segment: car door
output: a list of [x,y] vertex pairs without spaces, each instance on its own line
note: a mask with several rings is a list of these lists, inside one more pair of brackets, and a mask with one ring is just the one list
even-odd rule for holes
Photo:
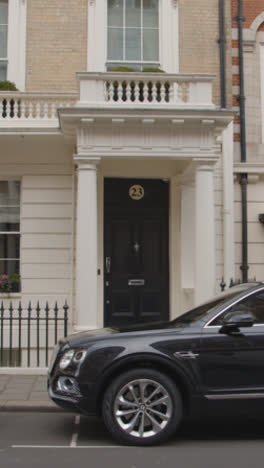
[[[223,397],[231,393],[233,398],[240,398],[246,393],[250,392],[257,397],[264,396],[264,290],[262,289],[233,304],[204,326],[202,333],[201,346],[199,359],[201,383],[202,389],[204,394],[212,398]],[[231,333],[221,333],[220,331],[226,316],[240,311],[251,312],[255,318],[255,324],[251,327],[244,327]]]

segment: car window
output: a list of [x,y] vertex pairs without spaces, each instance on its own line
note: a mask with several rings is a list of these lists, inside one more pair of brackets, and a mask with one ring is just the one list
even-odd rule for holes
[[255,318],[255,324],[264,324],[264,291],[260,291],[240,301],[234,305],[230,307],[209,324],[209,326],[222,326],[226,318],[230,318],[233,313],[241,312],[239,313],[246,312],[252,313]]
[[235,288],[232,292],[232,290],[222,294],[212,300],[205,303],[183,314],[169,323],[171,328],[185,326],[186,324],[190,324],[204,318],[215,308],[220,306],[229,300],[237,296],[238,292]]

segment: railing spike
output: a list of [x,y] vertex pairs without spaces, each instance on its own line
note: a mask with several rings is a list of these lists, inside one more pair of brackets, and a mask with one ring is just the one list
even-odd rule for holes
[[226,284],[224,280],[224,278],[223,276],[220,284],[220,287],[222,292],[225,290]]
[[[58,301],[55,301],[54,309],[50,309],[48,300],[44,309],[41,308],[39,299],[34,307],[31,301],[23,306],[21,299],[15,307],[11,300],[5,307],[3,299],[0,303],[0,366],[6,365],[6,358],[10,365],[15,366],[25,365],[29,367],[37,364],[38,368],[41,364],[41,349],[44,347],[43,355],[46,365],[48,364],[50,348],[55,344],[49,341],[49,338],[53,332],[56,344],[59,337],[59,332],[65,336],[67,335],[68,312],[69,307],[66,299],[63,306],[59,307]],[[4,326],[5,322],[8,326],[7,333],[4,333]],[[4,336],[8,337],[9,333],[9,344],[5,342]],[[8,348],[8,352],[7,356],[4,355],[4,348]],[[46,346],[41,345],[43,338],[46,342]],[[40,310],[44,310],[44,315],[43,317]],[[54,310],[54,316],[49,312]],[[60,322],[64,328],[59,328]],[[13,351],[18,349],[18,355]],[[41,324],[45,325],[42,328]]]

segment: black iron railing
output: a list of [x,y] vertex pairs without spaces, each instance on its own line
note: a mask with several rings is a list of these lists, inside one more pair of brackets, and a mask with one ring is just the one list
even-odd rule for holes
[[50,354],[53,348],[57,343],[59,338],[66,336],[68,331],[68,308],[67,301],[60,309],[56,301],[54,308],[50,308],[47,302],[45,307],[41,308],[38,301],[35,308],[33,308],[30,301],[27,308],[23,308],[20,301],[17,308],[13,306],[12,301],[7,308],[2,301],[0,307],[0,367],[19,367],[23,366],[30,367],[47,367],[49,362]]
[[[229,288],[231,288],[238,285],[242,283],[241,279],[234,279],[232,278],[230,279]],[[221,292],[224,292],[226,287],[226,283],[225,282],[223,277],[220,284]],[[257,282],[256,277],[252,279],[248,279],[247,283],[253,282]]]

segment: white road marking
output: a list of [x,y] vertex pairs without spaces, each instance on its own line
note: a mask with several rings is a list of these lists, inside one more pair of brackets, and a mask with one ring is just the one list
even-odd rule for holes
[[129,448],[128,446],[118,445],[82,445],[77,446],[80,424],[80,415],[76,415],[74,419],[74,429],[71,440],[70,445],[11,445],[12,448],[21,449],[42,449],[46,448],[53,449],[63,449],[67,448],[74,449],[112,449]]
[[76,415],[74,421],[74,431],[72,435],[72,438],[70,443],[70,447],[75,447],[77,446],[79,431],[80,419],[80,415]]
[[74,419],[74,429],[71,440],[70,445],[11,445],[12,448],[21,449],[42,449],[46,448],[53,449],[63,449],[67,448],[74,449],[110,449],[129,448],[128,446],[116,445],[87,445],[77,446],[80,424],[80,415],[76,415]]
[[118,449],[122,448],[126,449],[131,447],[127,446],[122,446],[116,445],[118,446],[108,445],[89,445],[79,446],[59,445],[13,445],[10,447],[15,448],[41,448],[60,449],[64,448],[63,449],[67,448],[72,449],[72,448],[77,449],[85,449],[83,448],[90,449]]

